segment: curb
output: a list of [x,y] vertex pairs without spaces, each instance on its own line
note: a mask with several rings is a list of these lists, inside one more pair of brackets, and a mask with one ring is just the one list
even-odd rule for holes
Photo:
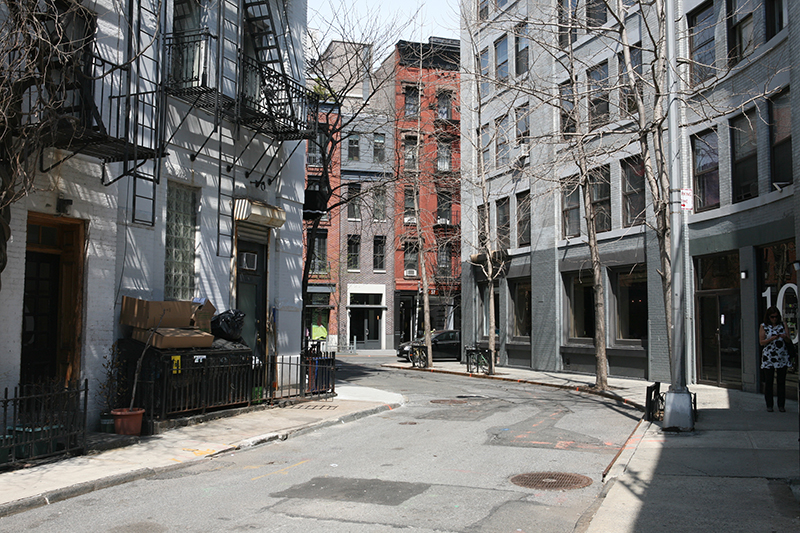
[[637,402],[625,398],[607,391],[600,391],[587,386],[583,386],[565,385],[522,379],[509,378],[496,375],[489,375],[481,373],[471,373],[433,368],[424,368],[396,366],[396,363],[388,363],[380,366],[397,369],[438,373],[471,377],[475,378],[499,380],[508,382],[528,384],[592,394],[616,401],[633,407],[640,411],[645,412],[645,406]]
[[238,443],[209,455],[202,456],[180,463],[151,468],[143,468],[53,490],[37,495],[6,503],[0,505],[0,518],[41,507],[103,489],[150,477],[162,473],[169,472],[187,467],[200,461],[234,451],[247,449],[270,442],[286,440],[291,437],[298,436],[337,424],[351,422],[385,411],[399,408],[403,404],[385,404],[377,407],[355,412],[333,419],[323,421],[300,427],[284,432],[267,434],[242,440]]

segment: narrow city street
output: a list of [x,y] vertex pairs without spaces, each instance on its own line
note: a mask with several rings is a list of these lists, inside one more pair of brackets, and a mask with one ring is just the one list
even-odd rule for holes
[[[127,532],[260,530],[265,531],[377,532],[404,529],[416,531],[451,531],[572,532],[602,489],[601,475],[636,425],[642,413],[596,396],[535,386],[441,374],[381,368],[380,362],[394,361],[394,357],[345,357],[340,360],[336,378],[354,384],[402,393],[408,402],[401,408],[239,452],[226,454],[186,467],[0,519],[0,531],[100,531]],[[532,477],[522,479],[522,486],[511,481],[516,475],[541,472],[566,473],[565,483],[590,485],[569,490],[530,488]]]

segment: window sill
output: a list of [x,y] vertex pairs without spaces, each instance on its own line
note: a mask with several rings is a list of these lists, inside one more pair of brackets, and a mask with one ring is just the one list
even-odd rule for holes
[[703,211],[699,213],[694,213],[689,215],[689,225],[693,224],[724,217],[754,209],[776,202],[785,198],[793,196],[793,186],[788,186],[779,191],[772,191],[754,198],[731,204],[724,205]]

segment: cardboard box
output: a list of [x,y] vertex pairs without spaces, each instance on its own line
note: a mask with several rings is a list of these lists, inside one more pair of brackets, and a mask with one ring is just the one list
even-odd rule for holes
[[216,314],[216,309],[210,301],[206,298],[194,298],[192,301],[193,312],[192,317],[194,326],[204,332],[211,333],[211,318]]
[[[214,336],[195,328],[158,328],[153,334],[150,345],[156,348],[197,348],[210,347],[214,340]],[[150,335],[150,329],[133,328],[132,338],[144,343],[146,343]]]
[[162,328],[179,328],[192,326],[192,302],[186,301],[149,301],[123,296],[120,318],[120,324],[142,329],[150,329],[158,326]]

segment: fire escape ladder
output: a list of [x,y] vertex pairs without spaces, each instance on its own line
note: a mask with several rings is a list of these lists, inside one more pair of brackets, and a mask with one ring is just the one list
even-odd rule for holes
[[235,170],[231,164],[231,170],[227,170],[228,166],[222,155],[224,144],[224,135],[222,129],[220,129],[219,144],[218,191],[217,228],[217,256],[222,257],[232,257],[233,253],[234,221],[233,217],[234,207],[235,179]]

